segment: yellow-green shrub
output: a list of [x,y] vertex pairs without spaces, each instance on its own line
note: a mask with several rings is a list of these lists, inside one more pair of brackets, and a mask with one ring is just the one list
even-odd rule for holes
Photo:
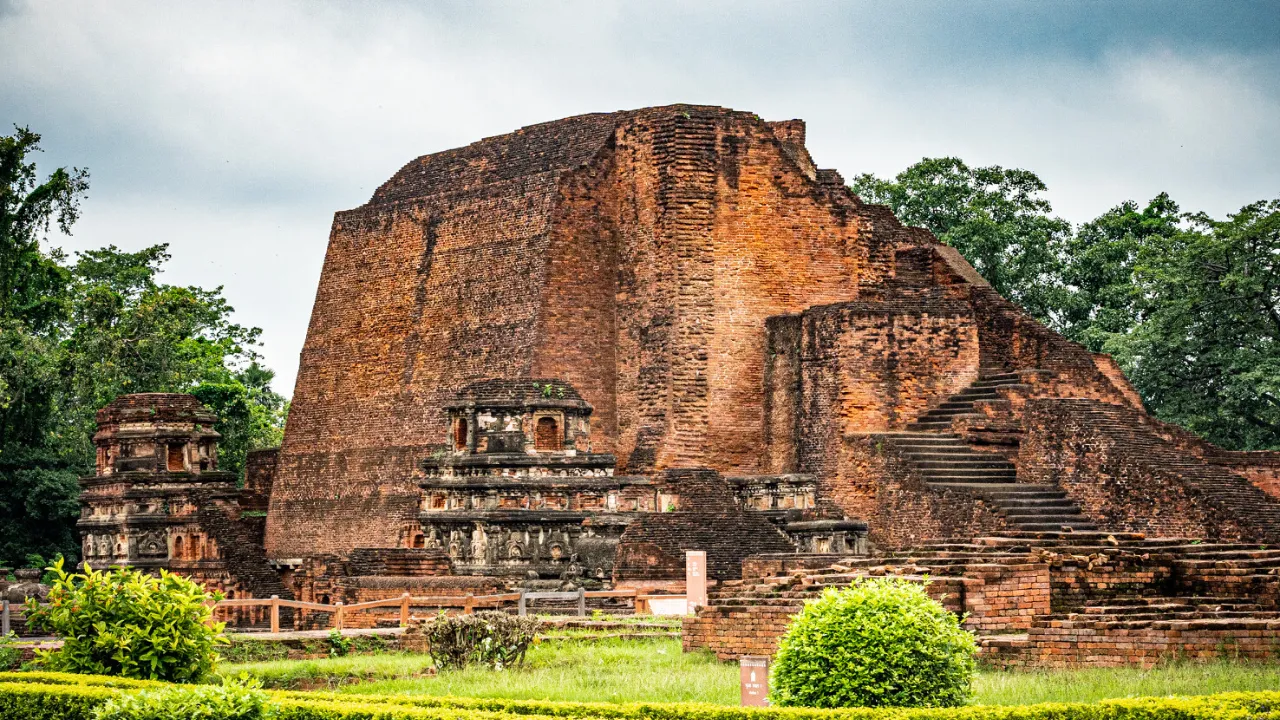
[[226,720],[261,720],[274,717],[274,711],[269,707],[267,696],[256,683],[231,680],[219,685],[171,685],[129,693],[119,693],[95,710],[93,720]]
[[52,632],[64,640],[61,649],[39,654],[43,663],[51,669],[79,673],[109,675],[192,683],[210,676],[218,657],[214,647],[226,643],[221,624],[210,624],[211,610],[207,603],[217,598],[189,579],[162,571],[158,578],[129,568],[97,572],[85,564],[83,573],[66,573],[60,560],[50,569],[54,581],[45,606],[29,601],[28,618],[33,627]]
[[780,640],[771,675],[770,699],[775,705],[826,708],[865,707],[951,707],[968,703],[976,670],[976,643],[973,635],[962,628],[958,618],[926,593],[921,584],[894,577],[861,579],[845,589],[829,588],[817,599],[806,603]]

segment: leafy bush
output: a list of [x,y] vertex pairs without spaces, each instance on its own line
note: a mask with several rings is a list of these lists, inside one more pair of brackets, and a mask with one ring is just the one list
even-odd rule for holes
[[974,636],[961,628],[959,619],[926,594],[923,585],[899,578],[874,578],[856,582],[851,588],[828,588],[819,599],[807,603],[781,639],[773,670],[770,698],[775,705],[831,708],[861,706],[937,707],[963,705],[969,698],[976,669]]
[[60,561],[50,568],[54,578],[46,606],[28,600],[28,618],[32,625],[60,636],[64,643],[60,650],[39,653],[41,661],[51,670],[181,682],[197,682],[211,674],[217,659],[216,646],[228,642],[222,633],[223,623],[211,624],[211,607],[205,603],[222,598],[205,592],[201,586],[185,578],[162,571],[158,577],[130,569],[94,571],[86,563],[83,574],[66,574]]
[[344,657],[353,651],[355,644],[353,639],[346,637],[338,630],[334,629],[329,632],[328,639],[330,647],[329,653],[331,657]]
[[267,702],[267,696],[257,683],[241,678],[221,685],[189,686],[178,685],[119,696],[110,700],[95,711],[92,720],[262,720],[276,715]]
[[442,614],[421,624],[415,631],[424,635],[430,655],[439,668],[461,668],[473,663],[481,663],[497,670],[520,664],[523,660],[528,647],[534,639],[540,624],[537,618],[516,616],[494,611],[485,611],[472,614],[449,616]]
[[0,637],[0,671],[16,669],[21,665],[22,659],[22,652],[21,648],[17,646],[18,638],[16,634],[11,632],[8,634]]

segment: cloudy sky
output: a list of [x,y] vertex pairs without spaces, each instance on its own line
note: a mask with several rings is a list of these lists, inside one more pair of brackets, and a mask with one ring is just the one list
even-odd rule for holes
[[1185,207],[1222,215],[1256,199],[1280,197],[1280,4],[1271,0],[1186,2],[661,2],[177,2],[0,0],[0,126],[27,125],[44,136],[43,166],[88,166],[93,185],[74,236],[52,238],[69,251],[114,244],[128,250],[167,241],[174,256],[164,279],[178,284],[223,285],[241,323],[263,327],[265,360],[278,372],[277,389],[290,393],[334,211],[362,205],[377,185],[412,158],[534,123],[576,114],[681,102],[722,105],[755,112],[768,119],[805,118],[816,162],[845,173],[893,174],[924,156],[957,155],[970,162],[1033,169],[1047,182],[1056,213],[1080,223],[1127,199],[1145,200],[1165,190]]

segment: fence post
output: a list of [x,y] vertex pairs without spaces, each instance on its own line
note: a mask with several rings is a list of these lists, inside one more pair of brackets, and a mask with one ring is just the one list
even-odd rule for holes
[[525,590],[521,589],[519,592],[518,607],[518,616],[527,616],[527,601],[525,595]]
[[273,633],[279,633],[279,595],[272,595],[270,598],[270,631]]
[[0,618],[0,637],[7,636],[10,632],[11,627],[10,602],[8,599],[3,600],[2,615]]
[[334,629],[341,631],[344,625],[344,605],[342,601],[335,602],[335,610],[333,620],[333,625]]
[[410,594],[406,592],[402,594],[400,609],[400,627],[407,627],[409,619],[410,609]]
[[581,586],[578,590],[577,607],[579,617],[586,617],[586,607],[585,588]]
[[474,611],[474,596],[472,593],[468,593],[465,598],[464,605],[464,614],[472,614]]

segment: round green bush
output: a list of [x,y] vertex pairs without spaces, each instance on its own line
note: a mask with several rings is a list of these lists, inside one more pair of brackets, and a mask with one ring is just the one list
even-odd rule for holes
[[54,579],[45,605],[28,600],[28,619],[34,627],[58,635],[64,643],[58,651],[40,653],[39,660],[50,670],[177,682],[199,682],[211,674],[217,660],[216,646],[227,643],[221,623],[211,623],[211,602],[219,599],[191,580],[162,570],[157,577],[131,569],[92,570],[86,562],[83,573],[66,573],[60,560],[50,570]]
[[819,599],[808,602],[785,633],[773,665],[770,698],[774,705],[828,708],[866,706],[937,707],[962,705],[969,700],[976,667],[976,645],[973,635],[962,628],[959,619],[926,594],[923,585],[899,578],[864,579],[845,589],[828,588]]

